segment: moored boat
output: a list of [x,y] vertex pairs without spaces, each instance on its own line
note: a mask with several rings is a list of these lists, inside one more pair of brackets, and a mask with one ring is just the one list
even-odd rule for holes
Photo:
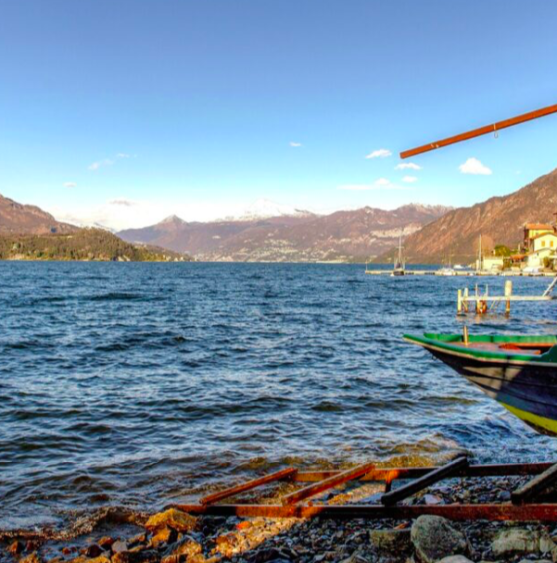
[[402,276],[406,275],[405,262],[403,255],[402,240],[402,233],[399,238],[398,256],[394,264],[393,272],[392,272],[391,276]]
[[404,335],[405,340],[423,347],[436,357],[448,365],[506,408],[513,414],[541,433],[557,436],[557,335],[531,336],[435,334],[427,333],[422,336]]

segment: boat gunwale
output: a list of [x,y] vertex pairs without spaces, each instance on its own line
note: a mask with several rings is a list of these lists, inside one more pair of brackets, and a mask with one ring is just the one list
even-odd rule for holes
[[[552,351],[557,349],[557,341],[553,340],[555,344],[542,354],[521,354],[517,352],[508,353],[503,351],[499,352],[464,347],[460,334],[446,334],[424,333],[423,337],[404,333],[403,338],[408,342],[419,345],[427,349],[435,350],[464,358],[471,357],[480,361],[517,365],[536,364],[549,367],[557,367],[557,362],[546,361]],[[552,343],[550,338],[555,339],[555,336],[548,335],[540,336],[507,336],[503,335],[495,336],[488,335],[474,336],[470,335],[470,342],[499,342],[503,343],[520,342],[533,342],[535,338],[540,344],[542,339],[548,339],[548,343]],[[454,337],[453,343],[449,340],[440,340],[438,336],[447,337]]]

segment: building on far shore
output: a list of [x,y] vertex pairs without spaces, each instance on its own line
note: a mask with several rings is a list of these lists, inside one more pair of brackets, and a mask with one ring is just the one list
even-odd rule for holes
[[526,268],[533,269],[542,269],[548,267],[554,268],[557,261],[557,224],[553,225],[542,223],[528,223],[523,226],[523,241],[517,252],[511,252],[506,247],[502,247],[509,255],[494,252],[487,256],[482,256],[481,261],[476,259],[476,269],[495,272],[507,269],[521,270]]
[[528,223],[524,225],[524,231],[523,246],[526,251],[530,250],[532,245],[532,241],[538,236],[546,234],[555,232],[555,227],[549,224],[535,223]]
[[555,260],[555,251],[557,248],[557,234],[553,231],[538,234],[530,239],[530,244],[528,258],[528,267],[544,267],[547,262]]

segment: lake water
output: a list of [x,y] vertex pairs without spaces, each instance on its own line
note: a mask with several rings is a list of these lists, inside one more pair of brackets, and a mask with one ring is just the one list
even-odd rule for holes
[[[401,340],[403,332],[461,331],[463,322],[455,317],[457,287],[475,284],[475,278],[366,277],[360,265],[40,263],[0,263],[0,529],[62,523],[73,512],[113,504],[152,510],[170,502],[193,499],[211,482],[225,482],[291,464],[304,467],[372,460],[418,465],[442,460],[459,451],[472,451],[482,461],[548,460],[554,455],[556,442],[538,435],[425,352]],[[556,304],[515,305],[511,320],[495,315],[477,325],[470,319],[470,331],[550,333],[557,331]],[[514,279],[515,293],[540,293],[549,281],[543,279]],[[503,279],[481,279],[495,292],[502,292]]]

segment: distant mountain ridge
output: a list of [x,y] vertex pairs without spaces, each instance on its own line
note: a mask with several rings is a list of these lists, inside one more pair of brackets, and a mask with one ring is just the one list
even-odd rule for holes
[[81,228],[58,221],[51,215],[35,206],[20,204],[10,199],[0,195],[0,260],[68,260],[91,261],[190,261],[190,257],[179,253],[149,245],[135,245],[125,241],[105,229],[93,228]]
[[59,233],[71,233],[79,231],[78,227],[58,221],[50,214],[33,205],[25,205],[0,195],[0,234],[35,234],[37,235]]
[[146,243],[193,255],[199,260],[218,261],[265,261],[276,262],[293,261],[301,262],[366,260],[378,255],[394,244],[400,235],[406,236],[419,230],[426,224],[440,217],[450,209],[445,207],[410,204],[391,211],[367,207],[352,211],[341,211],[322,216],[298,210],[267,218],[249,217],[204,223],[184,221],[176,216],[172,216],[155,225],[143,228],[120,231],[118,235],[130,242]]
[[[521,242],[523,234],[522,228],[525,223],[554,223],[557,210],[557,169],[541,177],[517,191],[503,197],[494,197],[470,207],[454,209],[407,238],[404,243],[406,258],[415,263],[437,263],[450,257],[455,261],[466,261],[475,259],[480,233],[484,243],[484,249],[500,243],[514,248]],[[393,250],[379,257],[376,262],[385,261],[392,257]]]

